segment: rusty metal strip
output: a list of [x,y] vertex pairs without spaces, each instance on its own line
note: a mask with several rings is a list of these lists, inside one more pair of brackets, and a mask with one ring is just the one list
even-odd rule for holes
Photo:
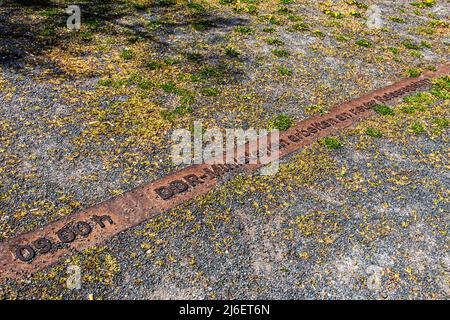
[[[241,166],[246,171],[252,171],[261,166],[252,164],[236,165],[221,165],[202,164],[191,166],[98,204],[70,215],[29,232],[7,240],[0,244],[0,280],[14,279],[29,275],[53,264],[75,251],[82,250],[101,243],[122,231],[129,229],[154,216],[170,210],[187,201],[206,193],[216,186],[219,177]],[[430,78],[449,74],[450,63],[445,63],[435,72],[427,72],[417,78],[406,79],[333,108],[330,113],[298,122],[295,126],[280,134],[280,157],[283,157],[312,143],[322,137],[337,133],[341,129],[354,125],[360,119],[373,115],[372,105],[382,103],[387,103],[416,91],[430,86]]]

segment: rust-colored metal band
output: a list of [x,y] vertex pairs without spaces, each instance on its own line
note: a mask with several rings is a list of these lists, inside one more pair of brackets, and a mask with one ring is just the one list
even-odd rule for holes
[[[140,223],[156,215],[167,211],[199,195],[207,193],[217,184],[219,177],[241,166],[247,172],[262,166],[258,164],[228,165],[197,164],[191,166],[98,204],[70,215],[32,231],[7,240],[0,244],[0,280],[19,278],[33,273],[55,263],[75,250],[81,250],[101,243],[115,235]],[[330,113],[298,122],[295,126],[280,134],[279,146],[280,158],[310,144],[322,137],[330,135],[354,124],[360,119],[373,115],[372,105],[389,102],[419,90],[430,86],[430,78],[449,74],[450,63],[445,63],[434,72],[427,72],[417,78],[406,79],[333,108]],[[251,155],[252,151],[247,148]]]

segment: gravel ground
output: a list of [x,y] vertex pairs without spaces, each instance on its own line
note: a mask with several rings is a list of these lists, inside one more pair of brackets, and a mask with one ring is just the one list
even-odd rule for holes
[[[277,115],[283,114],[299,120],[328,110],[332,106],[448,60],[448,3],[443,0],[424,8],[411,5],[412,1],[364,1],[365,7],[358,2],[333,1],[325,8],[312,1],[280,5],[278,1],[256,2],[257,14],[250,6],[222,5],[217,1],[202,1],[203,10],[190,7],[180,0],[176,6],[137,5],[137,1],[84,5],[88,13],[83,30],[77,33],[66,31],[63,0],[54,9],[6,1],[0,8],[0,130],[0,241],[30,230],[177,169],[169,159],[171,130],[188,127],[194,120],[202,120],[205,126],[269,128]],[[250,298],[295,299],[299,298],[449,299],[448,215],[448,96],[397,104],[395,117],[378,116],[339,136],[344,146],[331,151],[321,142],[284,161],[280,174],[270,179],[258,176],[234,178],[204,197],[117,236],[103,246],[89,249],[31,278],[0,285],[0,298],[87,299],[91,294],[97,299],[209,299]],[[376,30],[368,28],[365,20],[350,13],[356,11],[365,17],[373,3],[381,8],[384,27]],[[67,289],[67,266],[80,266],[83,278],[81,289]],[[425,105],[424,110],[403,113],[404,107],[418,108]],[[367,134],[368,128],[380,130],[382,137]],[[225,49],[230,47],[240,53],[236,58]],[[343,19],[332,18],[333,13],[344,12]],[[368,46],[356,44],[360,40],[370,41]]]

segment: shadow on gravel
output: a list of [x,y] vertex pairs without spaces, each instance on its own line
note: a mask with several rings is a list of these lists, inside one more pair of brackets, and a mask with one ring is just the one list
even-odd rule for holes
[[[184,6],[181,14],[180,5],[175,6],[171,1],[150,1],[147,6],[136,5],[128,1],[121,1],[99,0],[79,2],[82,13],[81,18],[82,27],[80,31],[66,32],[66,22],[69,15],[64,12],[68,5],[72,5],[74,1],[56,1],[38,0],[4,1],[2,5],[0,0],[0,65],[16,68],[20,68],[25,60],[39,64],[46,63],[38,60],[42,52],[53,47],[64,48],[64,44],[70,41],[79,41],[81,45],[84,43],[89,44],[97,33],[113,37],[124,30],[129,41],[145,41],[154,43],[156,49],[161,52],[171,51],[176,53],[178,48],[173,48],[164,40],[169,35],[175,33],[177,28],[191,25],[196,31],[205,32],[217,28],[226,28],[248,24],[246,20],[234,17],[224,18],[207,11],[197,12],[190,11]],[[137,13],[141,14],[147,20],[147,24],[138,23],[125,19]],[[169,11],[180,13],[178,19],[167,21],[158,19]]]
[[[46,49],[56,46],[64,46],[64,42],[71,40],[71,34],[63,33],[68,16],[65,11],[68,5],[73,4],[73,1],[69,1],[25,0],[19,1],[4,1],[0,8],[0,63],[14,67],[19,66],[21,61],[25,58],[38,56]],[[100,21],[111,21],[119,17],[124,13],[114,9],[114,5],[112,1],[105,1],[98,0],[80,4],[82,7],[82,19],[86,26],[87,31],[80,31],[82,37],[84,32],[86,40],[88,35],[92,33],[94,27],[97,27]]]

